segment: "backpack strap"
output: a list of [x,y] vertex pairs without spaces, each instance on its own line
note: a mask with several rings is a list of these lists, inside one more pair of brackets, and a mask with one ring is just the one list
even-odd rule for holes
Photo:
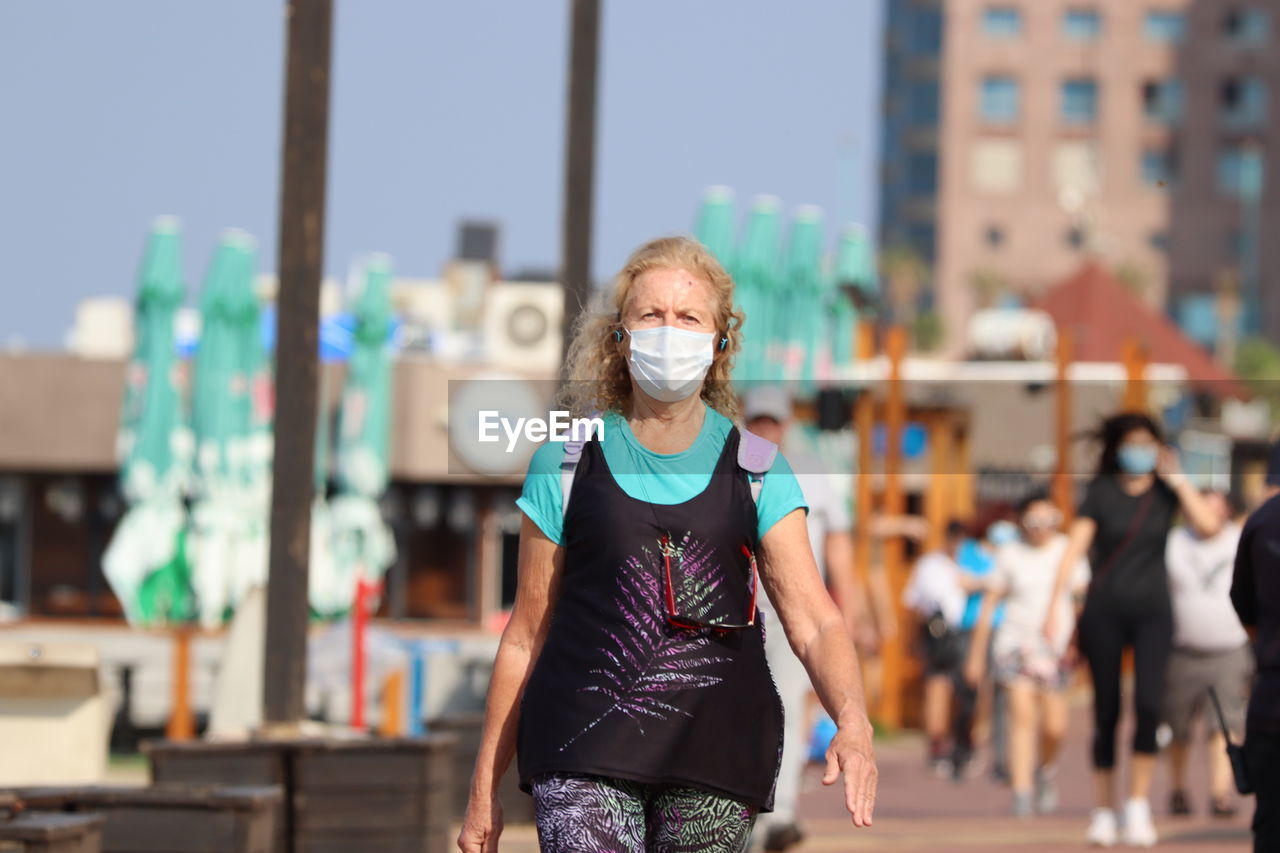
[[737,464],[748,473],[753,501],[757,503],[762,489],[764,475],[772,467],[778,452],[778,445],[744,428],[740,428],[740,438],[737,456]]
[[[572,431],[565,444],[561,467],[562,517],[567,514],[568,507],[576,470],[589,436],[589,425],[577,420],[573,423]],[[593,418],[598,417],[600,413],[593,413],[588,417]]]

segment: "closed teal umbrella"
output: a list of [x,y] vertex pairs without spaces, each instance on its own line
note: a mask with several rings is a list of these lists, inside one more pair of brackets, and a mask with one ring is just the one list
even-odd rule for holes
[[736,254],[733,271],[737,285],[738,300],[746,316],[743,347],[735,373],[735,379],[742,381],[767,379],[765,354],[772,331],[770,317],[770,300],[778,288],[778,248],[780,232],[779,201],[773,197],[763,196],[754,200],[748,219],[743,240]]
[[774,333],[776,370],[781,379],[800,382],[802,387],[811,387],[813,381],[815,351],[825,337],[828,325],[822,302],[823,286],[821,273],[823,234],[821,210],[812,206],[805,206],[798,209],[794,218],[787,251],[784,284],[774,305],[775,329]]
[[313,608],[322,614],[335,614],[350,608],[358,576],[372,582],[380,577],[395,559],[394,538],[379,509],[378,501],[385,490],[389,479],[389,445],[392,410],[392,352],[389,340],[393,321],[390,299],[391,265],[386,256],[374,256],[365,266],[362,288],[354,307],[355,322],[354,343],[339,412],[336,464],[337,493],[329,505],[333,550],[333,576],[329,581],[313,580],[311,595]]
[[197,447],[196,501],[192,511],[193,580],[198,591],[202,623],[217,625],[253,586],[265,583],[266,474],[261,460],[251,460],[251,443],[258,439],[257,384],[265,367],[259,335],[259,306],[253,283],[256,261],[252,238],[242,231],[230,230],[224,234],[211,262],[201,295],[202,333],[196,357],[191,419]]
[[855,325],[859,322],[859,304],[866,306],[874,305],[878,297],[878,284],[872,244],[864,228],[859,225],[850,225],[842,233],[832,277],[829,295],[833,319],[831,355],[834,367],[838,368],[852,363],[856,355]]
[[122,491],[129,505],[103,557],[103,570],[131,624],[156,624],[188,620],[194,611],[182,534],[186,522],[182,498],[189,481],[192,441],[184,417],[185,372],[175,353],[174,318],[186,294],[181,271],[181,241],[178,220],[164,217],[155,223],[148,239],[139,275],[139,287],[135,305],[135,352],[128,366],[118,445]]
[[732,270],[733,264],[734,225],[735,213],[733,195],[731,190],[725,187],[712,187],[706,192],[698,217],[695,232],[696,238],[711,251],[726,269]]

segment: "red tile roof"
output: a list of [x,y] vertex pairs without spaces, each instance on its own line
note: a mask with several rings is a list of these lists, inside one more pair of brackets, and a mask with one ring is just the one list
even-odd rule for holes
[[1165,315],[1151,308],[1100,264],[1090,261],[1073,275],[1049,290],[1034,307],[1046,311],[1060,330],[1069,330],[1073,333],[1075,359],[1087,362],[1113,362],[1121,360],[1125,340],[1133,339],[1144,345],[1150,362],[1184,365],[1191,384],[1216,397],[1244,397],[1249,394],[1237,377],[1187,336]]

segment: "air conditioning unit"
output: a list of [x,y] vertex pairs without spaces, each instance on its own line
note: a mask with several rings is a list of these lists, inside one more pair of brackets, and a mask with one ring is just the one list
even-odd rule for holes
[[1044,311],[1016,308],[994,308],[978,311],[971,317],[968,327],[968,341],[971,357],[980,360],[1038,361],[1052,358],[1056,347],[1056,331],[1052,318]]
[[502,282],[491,285],[485,295],[483,338],[486,358],[491,364],[531,371],[556,371],[560,363],[562,344],[563,292],[558,284]]

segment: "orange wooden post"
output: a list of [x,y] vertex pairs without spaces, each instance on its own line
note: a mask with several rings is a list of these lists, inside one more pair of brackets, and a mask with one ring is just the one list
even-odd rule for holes
[[929,526],[924,545],[926,551],[937,550],[943,545],[945,526],[955,510],[957,503],[956,489],[959,479],[956,454],[954,425],[944,412],[934,412],[929,415],[927,421],[930,452],[930,469],[924,509]]
[[396,737],[405,734],[404,714],[405,698],[404,683],[405,679],[403,670],[396,670],[389,675],[385,683],[382,695],[382,706],[379,724],[379,734],[385,737]]
[[[869,385],[860,390],[854,405],[854,425],[857,438],[857,473],[855,483],[855,566],[865,589],[869,588],[869,569],[872,552],[872,542],[870,520],[874,512],[874,496],[872,484],[873,450],[875,419],[875,402],[872,390]],[[858,362],[865,363],[874,357],[874,326],[869,322],[863,321],[858,324],[856,343],[856,357]]]
[[1063,517],[1065,523],[1070,523],[1074,516],[1075,505],[1072,474],[1070,470],[1071,460],[1070,436],[1072,391],[1068,378],[1068,371],[1074,357],[1074,341],[1071,331],[1063,329],[1059,331],[1057,346],[1056,367],[1056,397],[1055,430],[1056,462],[1052,485],[1053,498]]
[[1124,411],[1144,413],[1148,411],[1148,394],[1145,376],[1147,365],[1147,357],[1145,349],[1137,339],[1129,338],[1123,343],[1122,359],[1126,372],[1126,384],[1123,402]]
[[195,737],[195,723],[190,701],[190,668],[192,629],[186,626],[181,626],[173,633],[172,680],[171,690],[172,694],[171,712],[166,728],[166,738],[175,741],[189,741]]
[[[884,511],[889,517],[904,515],[906,503],[901,480],[902,455],[901,448],[906,418],[905,399],[901,373],[907,343],[905,330],[898,325],[889,330],[886,342],[886,352],[889,358],[889,375],[886,398],[886,443],[884,489]],[[906,583],[905,544],[900,536],[886,538],[883,550],[888,583],[898,615],[899,631],[892,641],[884,643],[883,651],[884,687],[880,717],[887,726],[900,727],[903,720],[903,689],[906,679],[906,614],[901,602],[902,591]]]
[[971,519],[977,511],[976,494],[976,478],[972,468],[971,439],[967,421],[961,418],[952,422],[954,449],[953,505],[954,509],[953,516],[962,519]]

